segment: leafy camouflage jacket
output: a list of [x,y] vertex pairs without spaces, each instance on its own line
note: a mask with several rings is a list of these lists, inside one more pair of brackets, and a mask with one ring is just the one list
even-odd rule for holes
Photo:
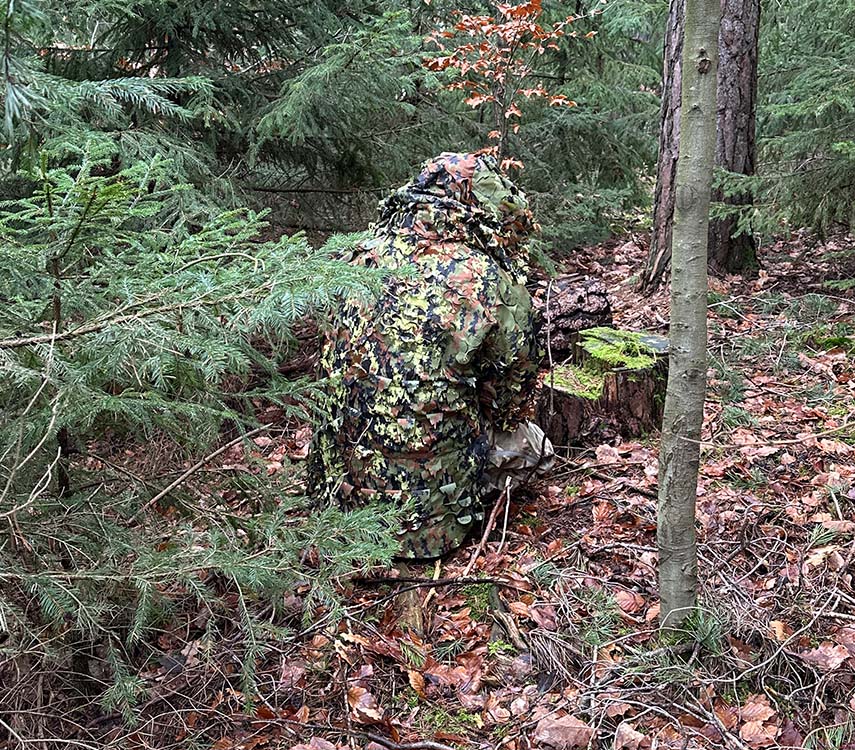
[[531,299],[523,283],[522,243],[533,225],[524,197],[487,155],[445,154],[427,163],[414,182],[402,188],[381,204],[381,215],[372,237],[357,248],[352,263],[390,271],[379,298],[369,302],[349,301],[340,308],[327,336],[322,365],[328,380],[325,420],[316,431],[310,457],[310,480],[314,493],[351,507],[375,501],[409,504],[412,509],[400,534],[402,557],[435,557],[459,545],[481,512],[481,476],[489,448],[486,427],[510,431],[524,419],[535,384],[540,356],[533,326]]

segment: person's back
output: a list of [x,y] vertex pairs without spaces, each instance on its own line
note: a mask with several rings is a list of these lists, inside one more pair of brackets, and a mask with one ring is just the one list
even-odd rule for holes
[[[417,180],[388,199],[373,238],[359,247],[354,263],[390,271],[379,298],[368,302],[350,301],[343,305],[329,334],[322,365],[329,379],[326,422],[319,427],[312,449],[312,475],[316,494],[335,499],[352,508],[374,500],[399,504],[412,500],[414,508],[400,535],[403,556],[432,558],[458,545],[481,513],[484,471],[489,449],[488,428],[511,430],[519,424],[536,380],[538,356],[532,321],[530,297],[514,267],[514,242],[501,243],[503,229],[515,241],[531,221],[523,197],[497,173],[493,162],[474,155],[444,155],[426,166]],[[509,209],[507,225],[472,193],[479,167],[487,179],[485,183]]]

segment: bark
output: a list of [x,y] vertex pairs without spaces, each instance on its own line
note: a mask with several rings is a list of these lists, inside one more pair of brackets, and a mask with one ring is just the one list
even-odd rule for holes
[[[721,25],[718,43],[720,62],[717,78],[718,91],[716,165],[728,171],[749,175],[754,174],[756,157],[755,124],[757,81],[757,60],[760,0],[721,0]],[[682,34],[685,0],[671,0],[665,42],[660,136],[650,253],[642,278],[642,288],[648,290],[659,284],[670,265],[675,195],[675,181],[680,132],[680,109]],[[716,273],[735,272],[756,265],[756,246],[750,233],[734,237],[736,221],[731,218],[711,222],[709,256],[711,269]],[[717,191],[712,200],[738,205],[750,205],[751,196],[743,195],[725,198]]]
[[720,10],[719,0],[686,0],[684,25],[683,76],[680,131],[681,143],[676,175],[676,196],[672,243],[671,313],[669,370],[660,450],[658,528],[660,607],[660,626],[669,629],[678,627],[695,608],[697,587],[697,561],[695,518],[700,441],[706,383],[707,335],[707,252],[711,187],[716,141],[716,75]]
[[685,0],[671,0],[665,38],[663,58],[663,79],[660,115],[660,134],[654,200],[654,212],[650,251],[646,267],[642,277],[642,289],[649,289],[659,283],[670,261],[672,224],[679,143],[682,58]]
[[533,295],[534,305],[540,319],[539,338],[545,357],[545,366],[565,361],[574,357],[580,331],[601,326],[610,327],[613,321],[611,308],[605,284],[599,279],[577,275],[557,278],[548,282],[541,282]]
[[542,428],[557,449],[587,445],[594,446],[613,441],[618,437],[633,438],[660,429],[662,422],[662,407],[665,391],[667,358],[645,370],[625,370],[606,373],[602,397],[594,401],[576,394],[556,383],[552,385],[547,374],[536,408],[535,420]]
[[[603,394],[595,400],[581,396],[561,383],[561,367],[556,368],[555,378],[546,375],[536,409],[536,420],[557,448],[584,445],[596,445],[611,441],[618,437],[636,437],[661,428],[668,365],[667,352],[668,342],[666,338],[650,334],[644,340],[658,352],[657,361],[648,368],[640,369],[615,368],[604,373]],[[590,358],[577,346],[577,355],[573,357],[574,364],[585,364]]]
[[[722,15],[718,46],[719,50],[716,160],[715,165],[728,171],[748,175],[755,174],[756,147],[755,142],[755,118],[757,91],[757,66],[760,0],[721,0]],[[737,272],[756,265],[756,245],[752,234],[747,233],[735,236],[737,222],[734,216],[711,222],[709,237],[709,255],[710,269],[715,273]],[[715,191],[711,200],[732,205],[751,205],[751,195],[739,195],[725,198],[720,191]]]

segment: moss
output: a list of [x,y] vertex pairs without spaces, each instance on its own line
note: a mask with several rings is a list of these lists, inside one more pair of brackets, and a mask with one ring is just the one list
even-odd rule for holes
[[488,653],[493,656],[506,652],[516,652],[516,648],[512,644],[499,640],[488,642]]
[[587,330],[581,332],[582,341],[581,346],[593,359],[612,368],[616,367],[628,369],[645,369],[655,364],[657,351],[650,343],[647,337],[640,333],[599,327]]
[[565,391],[577,396],[591,400],[597,400],[602,396],[605,382],[605,373],[615,369],[627,370],[643,370],[655,364],[657,354],[662,354],[659,337],[646,336],[640,333],[604,328],[594,328],[581,332],[582,340],[581,345],[590,357],[583,366],[568,364],[555,366],[547,381]]
[[461,588],[461,594],[464,596],[466,603],[470,608],[471,617],[476,620],[480,620],[485,617],[490,608],[490,602],[489,600],[492,584],[488,583],[482,584],[473,584]]
[[455,715],[438,706],[432,706],[423,713],[423,723],[427,726],[436,729],[440,729],[456,733],[463,733],[473,728],[479,728],[484,725],[479,715],[471,712],[459,710]]
[[553,368],[549,381],[562,390],[590,400],[597,400],[602,396],[604,385],[604,374],[588,368],[571,365],[560,365]]

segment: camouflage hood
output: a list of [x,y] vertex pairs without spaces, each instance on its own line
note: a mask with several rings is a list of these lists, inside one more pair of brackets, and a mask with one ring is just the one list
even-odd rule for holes
[[420,173],[413,181],[397,190],[380,204],[380,217],[374,228],[375,236],[403,234],[419,237],[425,247],[457,242],[472,244],[495,259],[506,271],[526,261],[525,241],[535,226],[525,195],[501,171],[495,159],[487,154],[444,153],[424,164]]

